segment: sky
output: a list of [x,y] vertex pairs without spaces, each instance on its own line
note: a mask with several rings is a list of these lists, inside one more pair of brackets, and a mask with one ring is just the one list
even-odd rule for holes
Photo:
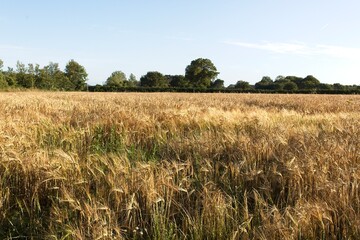
[[324,83],[360,84],[360,0],[304,0],[300,1],[284,0],[98,0],[64,0],[60,1],[38,0],[0,0],[0,57],[4,62],[5,67],[15,67],[17,61],[24,63],[37,63],[44,66],[51,62],[58,63],[63,70],[67,62],[72,59],[84,66],[88,74],[88,84],[103,84],[113,71],[123,71],[128,77],[132,72],[138,79],[149,71],[158,71],[164,74],[185,74],[185,68],[193,60],[200,58],[209,58],[220,73],[218,78],[223,79],[226,85],[233,84],[240,80],[256,83],[264,76],[270,76],[273,80],[279,75],[286,76],[290,75],[304,77],[311,74]]

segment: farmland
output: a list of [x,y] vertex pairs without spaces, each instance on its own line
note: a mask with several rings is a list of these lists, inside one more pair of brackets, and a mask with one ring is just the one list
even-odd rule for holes
[[233,94],[141,93],[86,93],[10,92],[0,94],[0,239],[20,238],[25,239],[338,239],[360,239],[360,95],[299,95]]

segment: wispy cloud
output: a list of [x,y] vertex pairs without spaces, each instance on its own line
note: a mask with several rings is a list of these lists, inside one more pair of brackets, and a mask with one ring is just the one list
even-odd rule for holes
[[234,45],[245,48],[249,48],[263,50],[275,53],[283,54],[302,55],[312,55],[325,56],[339,58],[351,59],[351,60],[355,59],[360,60],[360,48],[347,47],[330,45],[319,44],[311,46],[304,43],[273,43],[269,42],[259,43],[253,43],[230,41],[226,41],[225,44]]

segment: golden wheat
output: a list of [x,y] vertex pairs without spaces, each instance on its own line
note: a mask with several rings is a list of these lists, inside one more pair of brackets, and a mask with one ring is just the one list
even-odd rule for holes
[[360,96],[223,94],[138,93],[68,93],[17,92],[0,94],[0,238],[55,239],[320,239],[360,239]]

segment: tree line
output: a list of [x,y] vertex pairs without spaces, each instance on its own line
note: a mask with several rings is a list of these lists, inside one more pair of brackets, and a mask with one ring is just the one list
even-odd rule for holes
[[59,68],[59,64],[51,62],[42,68],[37,64],[30,64],[26,65],[18,61],[15,69],[9,67],[5,72],[3,69],[3,61],[0,59],[0,89],[18,88],[31,89],[37,88],[38,89],[54,90],[73,91],[82,91],[87,89],[87,85],[86,83],[88,74],[86,72],[85,68],[75,61],[73,59],[66,64],[64,71]]
[[280,75],[273,80],[268,76],[264,76],[260,81],[253,85],[246,81],[240,80],[235,83],[225,87],[222,79],[217,78],[219,73],[211,60],[204,58],[199,58],[192,61],[185,69],[185,75],[169,75],[163,74],[157,71],[149,71],[138,80],[134,74],[130,74],[127,78],[125,73],[119,70],[112,73],[103,84],[98,84],[94,86],[90,86],[86,84],[88,74],[83,66],[71,59],[66,65],[64,70],[59,69],[59,64],[51,62],[47,65],[41,68],[38,64],[24,64],[18,61],[15,69],[9,67],[4,71],[3,61],[0,59],[0,89],[22,88],[69,91],[168,91],[191,92],[195,91],[201,92],[299,92],[360,93],[360,86],[354,85],[343,85],[338,83],[332,84],[321,83],[318,79],[311,75],[305,77],[289,76],[284,76]]

